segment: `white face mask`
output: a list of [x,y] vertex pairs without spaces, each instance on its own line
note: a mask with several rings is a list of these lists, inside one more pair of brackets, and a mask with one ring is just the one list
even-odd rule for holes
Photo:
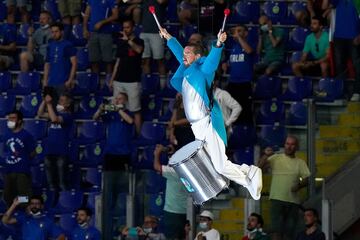
[[16,122],[12,121],[7,121],[7,127],[10,129],[14,129],[16,126]]
[[87,228],[88,224],[87,222],[84,222],[78,225],[82,228]]
[[152,228],[143,228],[143,230],[145,233],[146,234],[151,233],[152,232]]
[[63,111],[65,109],[64,106],[63,106],[59,104],[57,104],[56,107],[56,111],[59,112]]
[[200,222],[199,225],[200,229],[204,230],[208,229],[208,226],[206,222]]
[[45,25],[40,27],[44,30],[46,29],[49,28],[49,24],[47,24]]

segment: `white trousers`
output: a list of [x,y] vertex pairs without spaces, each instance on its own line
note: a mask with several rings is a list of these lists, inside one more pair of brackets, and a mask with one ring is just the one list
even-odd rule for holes
[[225,144],[216,131],[213,127],[211,122],[210,115],[200,120],[191,124],[191,127],[196,139],[205,141],[205,147],[210,156],[212,162],[216,171],[224,176],[230,180],[235,182],[240,185],[247,186],[248,184],[246,177],[249,170],[249,166],[245,164],[239,165],[232,163],[228,158],[225,151]]

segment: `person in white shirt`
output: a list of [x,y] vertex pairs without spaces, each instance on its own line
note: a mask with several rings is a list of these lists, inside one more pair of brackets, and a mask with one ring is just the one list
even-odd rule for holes
[[213,224],[214,215],[209,211],[205,210],[200,214],[199,225],[200,230],[197,234],[194,240],[220,240],[220,234],[217,230],[212,228],[212,222]]

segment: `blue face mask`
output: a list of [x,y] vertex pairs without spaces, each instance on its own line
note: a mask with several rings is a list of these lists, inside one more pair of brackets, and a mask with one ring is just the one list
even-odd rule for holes
[[267,24],[263,25],[260,27],[261,31],[266,32],[270,29],[269,28]]

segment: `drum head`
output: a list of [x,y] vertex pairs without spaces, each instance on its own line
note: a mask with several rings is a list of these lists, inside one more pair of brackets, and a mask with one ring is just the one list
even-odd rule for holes
[[195,154],[198,150],[202,148],[203,144],[203,141],[199,140],[196,140],[184,146],[174,153],[171,157],[169,161],[169,165],[174,165],[179,163],[189,158]]

